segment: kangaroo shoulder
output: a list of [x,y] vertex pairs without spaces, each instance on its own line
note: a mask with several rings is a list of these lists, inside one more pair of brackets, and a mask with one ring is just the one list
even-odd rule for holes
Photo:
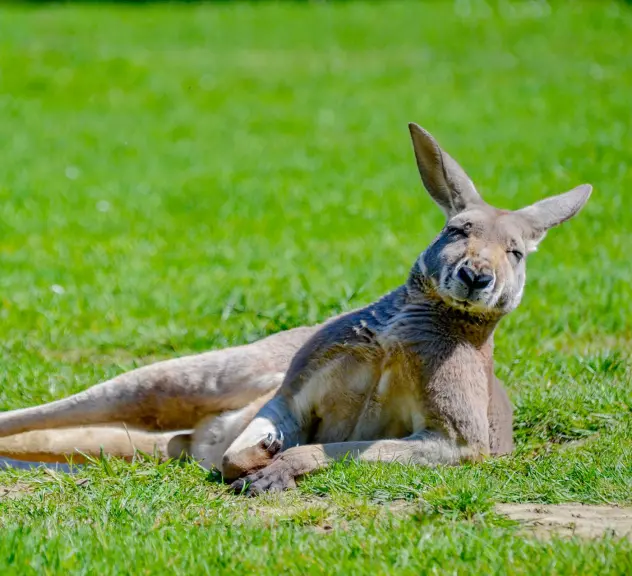
[[354,355],[370,355],[380,348],[378,337],[394,314],[397,306],[398,290],[387,295],[376,302],[365,307],[338,316],[324,323],[317,332],[310,337],[297,352],[292,361],[286,379],[287,383],[299,379],[321,366],[329,360],[345,354]]

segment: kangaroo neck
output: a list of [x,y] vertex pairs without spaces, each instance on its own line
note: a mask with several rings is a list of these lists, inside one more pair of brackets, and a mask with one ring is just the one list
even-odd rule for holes
[[409,325],[409,331],[415,333],[424,339],[444,339],[455,340],[472,345],[477,348],[487,345],[493,346],[493,337],[495,329],[503,314],[498,312],[468,309],[453,305],[439,296],[430,280],[422,276],[419,270],[413,267],[409,279],[403,287],[405,295],[400,301],[401,305],[397,318],[392,319],[399,325]]

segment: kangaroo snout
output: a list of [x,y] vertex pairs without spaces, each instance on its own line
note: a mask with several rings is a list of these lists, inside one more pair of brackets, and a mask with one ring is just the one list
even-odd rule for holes
[[479,271],[475,270],[472,266],[465,262],[457,271],[457,277],[465,286],[468,290],[470,294],[477,291],[482,290],[493,284],[494,280],[494,277],[490,270],[483,268]]

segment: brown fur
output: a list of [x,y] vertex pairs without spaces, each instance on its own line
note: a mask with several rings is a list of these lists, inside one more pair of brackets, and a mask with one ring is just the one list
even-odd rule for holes
[[[88,457],[97,457],[101,454],[102,446],[107,446],[107,454],[129,460],[139,451],[151,455],[155,454],[162,457],[179,457],[182,452],[187,453],[189,449],[188,442],[177,433],[155,433],[126,429],[122,427],[78,427],[57,429],[53,435],[49,430],[27,432],[0,439],[0,452],[3,456],[33,462],[45,462],[50,463],[59,462],[61,454],[69,455],[74,463],[85,463]],[[80,447],[80,452],[75,448]]]
[[[71,441],[67,432],[48,430],[45,437],[11,434],[72,425],[126,423],[131,426],[156,430],[196,429],[149,438],[134,430],[145,446],[151,442],[165,458],[185,450],[206,465],[221,467],[226,478],[237,478],[233,489],[253,493],[294,487],[295,479],[345,455],[366,461],[387,460],[427,465],[456,464],[512,451],[512,407],[493,367],[493,336],[499,320],[519,304],[525,281],[525,257],[552,227],[575,215],[587,200],[591,189],[586,185],[518,211],[497,210],[484,202],[463,170],[422,127],[410,124],[416,160],[426,189],[447,215],[446,226],[414,264],[406,283],[370,306],[332,319],[321,326],[286,331],[246,346],[159,363],[126,374],[59,402],[0,415],[0,453],[17,457],[72,453],[71,447],[95,451],[94,442],[79,434]],[[106,452],[128,457],[134,453],[134,442],[121,442],[121,430],[98,428]]]

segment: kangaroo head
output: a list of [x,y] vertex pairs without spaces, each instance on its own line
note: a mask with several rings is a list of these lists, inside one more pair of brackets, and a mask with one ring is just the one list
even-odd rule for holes
[[484,202],[464,170],[442,149],[431,135],[417,124],[409,124],[418,167],[425,187],[433,199],[444,210],[447,220],[441,232],[418,259],[418,269],[433,292],[449,305],[475,312],[491,312],[504,314],[516,308],[521,300],[525,282],[525,262],[527,254],[533,251],[549,229],[569,219],[579,212],[588,199],[593,188],[589,185],[582,185],[566,193],[548,198],[516,211],[497,209]]

